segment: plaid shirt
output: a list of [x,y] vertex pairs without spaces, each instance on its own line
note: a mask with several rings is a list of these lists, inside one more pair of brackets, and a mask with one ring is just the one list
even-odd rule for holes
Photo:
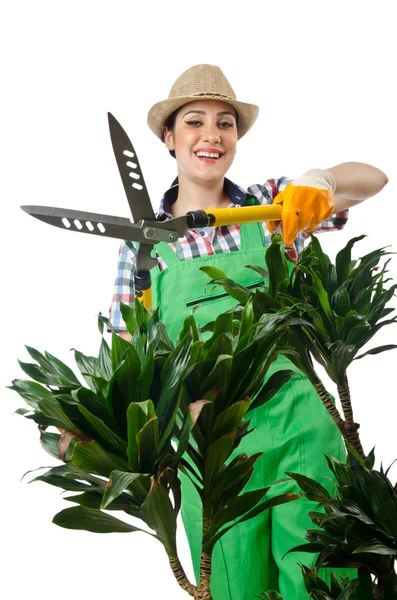
[[[240,249],[240,225],[217,226],[214,231],[210,228],[191,228],[185,237],[170,245],[180,260],[193,259],[197,257],[225,252],[232,252]],[[121,244],[119,252],[118,268],[110,314],[110,322],[116,331],[126,329],[120,310],[120,302],[127,304],[134,304],[134,275],[136,267],[136,249],[133,242],[126,241]],[[263,205],[272,204],[276,195],[284,189],[291,180],[285,177],[277,179],[269,179],[262,185],[255,184],[248,188],[247,192],[229,180],[225,178],[225,190],[231,201],[230,207],[240,206],[245,204],[248,194],[256,199],[257,203]],[[166,192],[161,201],[157,217],[159,221],[171,220],[170,205],[177,200],[178,190],[178,185],[174,185]],[[343,229],[348,217],[348,210],[333,215],[327,220],[322,222],[314,232],[318,233]],[[302,232],[296,238],[294,244],[290,246],[288,252],[295,260],[303,249],[308,233]],[[271,244],[272,236],[266,228],[266,223],[263,223],[265,249]],[[160,256],[158,260],[161,271],[168,266]],[[281,231],[279,227],[276,233]]]

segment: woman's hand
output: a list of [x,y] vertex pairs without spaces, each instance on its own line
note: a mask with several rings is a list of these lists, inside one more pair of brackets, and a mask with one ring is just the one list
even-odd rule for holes
[[[312,169],[302,176],[289,183],[284,190],[277,195],[273,203],[282,205],[282,234],[286,244],[292,244],[298,234],[303,231],[312,231],[324,220],[329,218],[334,211],[334,205],[333,196],[336,186],[335,178],[330,172],[319,169]],[[280,223],[276,221],[267,221],[267,228],[271,233],[275,231]]]

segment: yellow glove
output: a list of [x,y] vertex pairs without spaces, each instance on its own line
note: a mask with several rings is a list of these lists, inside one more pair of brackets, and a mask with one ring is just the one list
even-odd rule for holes
[[[292,244],[298,234],[303,231],[312,231],[324,220],[329,218],[334,210],[333,195],[336,188],[335,178],[329,171],[318,169],[313,169],[289,183],[284,190],[277,195],[273,204],[282,204],[282,231],[285,244]],[[280,226],[280,221],[267,221],[267,229],[272,233]]]

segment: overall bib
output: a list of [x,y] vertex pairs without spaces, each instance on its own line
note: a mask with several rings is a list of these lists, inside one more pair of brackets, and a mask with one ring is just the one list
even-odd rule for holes
[[[316,503],[302,499],[275,508],[235,527],[221,538],[214,547],[211,589],[214,600],[254,600],[255,595],[271,589],[279,591],[286,600],[297,600],[307,595],[298,561],[310,566],[314,555],[303,553],[292,553],[282,558],[289,549],[304,542],[305,529],[312,526],[307,513],[316,508]],[[244,438],[231,457],[244,452],[250,455],[260,451],[264,453],[256,462],[253,475],[244,492],[266,486],[284,477],[286,471],[298,472],[315,479],[331,491],[333,486],[325,477],[329,474],[323,452],[345,461],[345,453],[341,435],[309,381],[301,372],[297,372],[270,402],[250,413],[254,431]],[[160,319],[166,325],[169,336],[175,342],[185,319],[196,305],[201,304],[194,314],[198,324],[203,325],[234,306],[236,302],[219,287],[204,291],[210,280],[199,268],[206,265],[217,267],[243,286],[254,288],[264,283],[253,270],[245,268],[248,263],[266,268],[263,232],[261,223],[241,225],[241,250],[184,260],[180,260],[168,244],[162,241],[155,247],[168,266],[161,272],[157,266],[151,270],[152,276],[153,306],[160,304]],[[188,478],[181,473],[180,477],[183,485],[182,517],[191,550],[196,579],[199,575],[202,519],[199,496]],[[288,359],[280,356],[269,369],[267,380],[276,370],[287,369],[298,371]],[[275,486],[269,492],[266,498],[286,492],[300,492],[293,481]]]

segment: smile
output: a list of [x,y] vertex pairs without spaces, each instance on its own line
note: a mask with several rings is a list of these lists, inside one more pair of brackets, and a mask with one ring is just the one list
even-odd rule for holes
[[213,164],[218,161],[223,157],[223,153],[207,152],[200,151],[196,153],[195,152],[196,157],[202,162],[209,164]]

